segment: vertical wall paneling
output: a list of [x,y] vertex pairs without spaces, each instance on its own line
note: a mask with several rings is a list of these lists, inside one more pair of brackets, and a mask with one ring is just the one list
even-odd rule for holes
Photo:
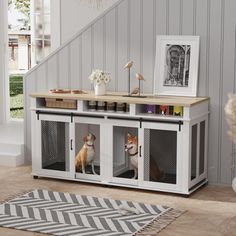
[[130,57],[134,62],[134,64],[131,70],[131,90],[136,87],[138,87],[138,81],[136,81],[135,77],[135,73],[137,73],[141,72],[141,65],[140,61],[141,55],[141,37],[140,39],[141,31],[141,26],[140,28],[141,22],[141,1],[139,0],[131,0],[130,3],[130,52]]
[[[169,0],[154,0],[154,8],[155,6],[154,13],[154,24],[155,28],[154,33],[153,52],[154,50],[153,59],[153,67],[155,66],[156,54],[156,36],[159,35],[163,35],[168,34],[169,20],[169,6],[168,4]],[[153,78],[153,82],[155,83],[155,79],[157,78]]]
[[219,103],[220,76],[221,72],[220,70],[221,66],[220,53],[221,55],[221,0],[215,0],[211,1],[210,22],[210,52],[209,50],[210,55],[209,74],[209,95],[211,99],[210,111],[211,111],[209,126],[209,156],[212,158],[209,158],[209,177],[212,182],[218,182],[220,178],[219,166],[220,154],[219,152],[221,143],[219,143],[220,137],[220,131],[215,127],[220,127],[219,120],[219,114],[220,110]]
[[102,41],[103,45],[103,70],[105,70],[106,66],[106,17],[103,17],[102,22],[103,20],[103,43]]
[[94,68],[91,69],[103,69],[104,67],[104,47],[104,32],[103,23],[103,19],[101,19],[95,23],[93,29],[93,46],[94,54],[93,52],[94,58]]
[[179,35],[180,29],[180,21],[181,19],[180,14],[181,0],[169,0],[169,34],[172,35]]
[[118,74],[118,49],[119,51],[118,46],[118,25],[119,27],[118,22],[118,5],[115,9],[115,80],[116,78],[115,85],[115,91],[118,91],[118,81],[119,83]]
[[57,54],[55,54],[55,55],[49,58],[48,61],[48,85],[49,89],[54,88],[58,88],[59,86],[58,80],[57,61]]
[[71,42],[70,49],[70,64],[71,82],[71,88],[78,89],[82,88],[81,87],[80,78],[81,63],[82,63],[80,59],[81,52],[80,49],[80,41],[81,37],[79,37],[77,38]]
[[235,51],[235,31],[236,17],[235,13],[236,5],[236,1],[232,0],[227,0],[223,2],[224,6],[224,30],[222,33],[224,34],[223,47],[222,63],[223,63],[222,73],[221,90],[222,90],[221,97],[222,97],[221,104],[222,104],[221,109],[221,117],[222,121],[221,134],[222,132],[220,143],[221,141],[221,166],[220,164],[221,169],[220,182],[225,184],[231,182],[232,177],[230,171],[232,164],[232,143],[229,138],[226,131],[228,128],[226,121],[224,118],[224,105],[226,104],[228,97],[228,93],[233,92],[235,68],[234,69],[235,61],[235,56],[233,52]]
[[128,36],[127,35],[127,30],[128,14],[126,8],[127,10],[128,5],[128,1],[123,1],[118,7],[118,65],[117,63],[118,69],[118,91],[127,91],[127,76],[126,72],[123,68],[128,59],[127,58],[128,43],[127,40]]
[[210,27],[211,23],[210,25],[211,18],[210,15],[211,17],[211,1],[209,0],[207,2],[207,37],[206,41],[207,47],[207,53],[206,70],[206,95],[209,96],[209,81],[210,65],[209,67],[210,63]]
[[116,38],[115,40],[116,32],[116,28],[115,15],[116,17],[115,9],[114,9],[108,13],[106,17],[106,61],[106,66],[105,70],[111,73],[112,80],[111,81],[108,85],[108,89],[111,91],[115,91],[116,71],[116,47]]
[[156,23],[155,21],[156,27],[156,35],[162,35],[167,34],[166,30],[167,26],[167,17],[166,15],[168,11],[167,10],[168,4],[166,3],[170,0],[154,0],[156,4]]
[[79,53],[78,51],[79,55],[79,83],[81,88],[83,88],[83,66],[82,61],[83,57],[82,50],[83,45],[82,42],[82,35],[81,35],[77,38],[79,38]]
[[26,131],[26,155],[30,158],[30,129],[29,94],[36,91],[59,87],[67,87],[87,89],[93,88],[88,79],[92,69],[96,68],[103,69],[111,73],[112,81],[108,86],[108,90],[119,91],[127,91],[127,73],[123,68],[127,60],[134,60],[134,65],[131,71],[131,90],[139,85],[135,78],[135,73],[139,72],[143,74],[146,80],[143,84],[144,92],[152,92],[156,42],[156,35],[170,34],[175,35],[181,34],[186,35],[200,35],[200,49],[198,95],[210,97],[210,113],[208,159],[209,172],[208,177],[211,183],[217,183],[230,184],[234,174],[231,170],[232,161],[232,143],[227,135],[228,126],[225,121],[224,108],[228,92],[235,92],[236,69],[236,49],[235,45],[236,35],[235,29],[236,21],[236,0],[123,0],[82,32],[70,42],[50,56],[35,69],[26,75],[25,83]]
[[180,20],[180,28],[182,28],[182,30],[181,30],[183,35],[193,35],[194,16],[193,11],[194,13],[194,1],[196,0],[182,0],[182,8],[183,8],[181,13],[183,14],[181,18],[182,19],[182,23]]
[[91,27],[85,31],[82,35],[82,78],[83,84],[82,82],[83,89],[87,89],[87,90],[91,89],[91,84],[88,78],[91,73],[91,69],[92,59],[91,60],[92,51],[91,47],[92,43],[92,29]]
[[36,90],[36,79],[35,74],[30,74],[24,80],[24,92],[26,100],[25,98],[24,102],[25,112],[24,121],[27,127],[28,127],[25,133],[24,132],[25,138],[25,160],[26,164],[29,164],[31,161],[31,130],[30,128],[31,124],[30,101],[30,93],[35,92]]
[[69,43],[68,46],[68,55],[67,59],[68,59],[67,65],[68,73],[67,72],[68,78],[68,88],[70,89],[72,88],[72,84],[71,69],[70,70],[71,62],[71,43]]
[[36,72],[37,72],[36,75],[36,90],[39,91],[46,91],[48,89],[47,86],[47,79],[48,81],[47,74],[47,64],[44,64],[42,65],[38,68]]
[[218,180],[219,182],[222,178],[221,167],[222,161],[221,157],[222,147],[222,138],[223,134],[222,132],[223,118],[222,114],[223,108],[223,102],[222,104],[223,96],[223,79],[224,73],[223,75],[224,64],[224,60],[223,62],[224,56],[224,48],[225,50],[224,43],[224,32],[225,10],[225,0],[221,0],[221,15],[220,13],[221,19],[221,26],[220,45],[220,71],[219,90],[219,115],[219,139],[218,144],[219,142],[218,151]]
[[143,91],[147,93],[152,93],[153,77],[154,70],[153,63],[153,42],[155,38],[153,29],[154,31],[153,23],[154,25],[153,16],[153,0],[145,0],[145,4],[143,6],[143,41],[142,39],[143,45],[143,75],[145,79],[145,81],[143,84]]
[[199,67],[198,88],[198,95],[202,96],[206,96],[207,94],[206,82],[208,77],[207,63],[208,59],[208,53],[209,49],[207,46],[207,42],[209,37],[208,26],[208,16],[207,18],[208,10],[208,1],[204,0],[199,0],[197,1],[196,10],[196,35],[200,35],[200,52]]
[[70,48],[69,45],[62,50],[58,53],[59,63],[58,67],[59,85],[60,88],[69,88],[70,84],[69,71],[69,52]]

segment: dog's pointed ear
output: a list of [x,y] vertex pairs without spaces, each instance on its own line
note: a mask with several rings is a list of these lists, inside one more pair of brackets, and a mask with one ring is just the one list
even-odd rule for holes
[[127,135],[128,138],[131,138],[132,135],[129,133]]
[[92,134],[95,142],[96,139],[96,136],[93,134]]

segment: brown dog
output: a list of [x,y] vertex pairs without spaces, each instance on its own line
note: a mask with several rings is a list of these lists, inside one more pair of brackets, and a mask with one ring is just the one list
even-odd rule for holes
[[94,142],[96,139],[95,135],[94,135],[91,133],[88,134],[88,135],[83,138],[84,144],[80,151],[79,152],[76,156],[75,161],[76,171],[79,172],[80,172],[82,168],[82,173],[85,174],[85,167],[89,164],[91,165],[93,174],[96,175],[96,173],[94,169],[94,163],[93,163],[95,156],[95,149]]

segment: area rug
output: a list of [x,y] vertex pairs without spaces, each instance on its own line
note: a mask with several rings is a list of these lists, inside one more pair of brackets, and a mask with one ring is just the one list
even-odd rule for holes
[[115,200],[111,199],[77,195],[73,194],[43,190],[34,190],[0,205],[0,226],[22,230],[44,233],[49,235],[66,236],[92,236],[106,236],[155,235],[181,215],[183,211],[174,209],[164,206],[147,204],[128,201]]

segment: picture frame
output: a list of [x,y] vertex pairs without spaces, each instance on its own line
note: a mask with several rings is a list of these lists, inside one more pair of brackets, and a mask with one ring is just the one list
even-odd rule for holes
[[154,75],[154,95],[162,95],[185,96],[197,97],[198,75],[199,53],[200,36],[185,36],[163,35],[157,35],[156,42],[156,57]]

